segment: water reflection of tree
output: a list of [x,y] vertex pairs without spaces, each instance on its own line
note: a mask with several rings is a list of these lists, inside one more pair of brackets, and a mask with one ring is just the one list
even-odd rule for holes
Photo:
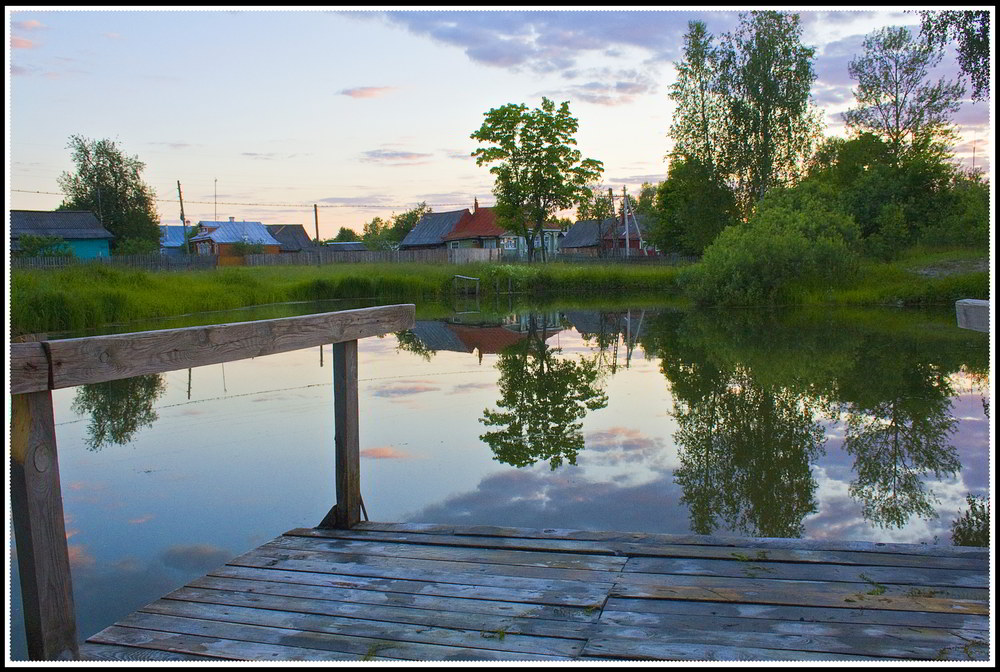
[[846,421],[845,450],[854,457],[855,478],[850,485],[850,494],[860,501],[864,518],[884,527],[902,527],[913,514],[928,519],[936,515],[933,505],[937,500],[924,484],[931,474],[937,479],[955,475],[961,468],[956,448],[948,442],[958,423],[952,415],[953,388],[947,371],[927,351],[899,341],[890,348],[870,349],[864,364],[865,377],[859,369],[845,372],[842,388],[846,400],[841,409]]
[[480,422],[495,429],[486,432],[479,438],[490,446],[497,460],[518,467],[530,465],[540,460],[547,460],[552,470],[564,463],[576,464],[577,453],[584,447],[581,421],[588,411],[607,406],[607,397],[599,386],[599,373],[595,362],[585,359],[573,360],[556,358],[561,349],[549,347],[545,342],[549,332],[545,326],[539,327],[537,318],[533,314],[528,321],[526,339],[501,351],[496,365],[500,373],[498,384],[500,391],[499,410],[485,409]]
[[397,340],[397,351],[406,351],[417,355],[429,362],[436,351],[425,344],[416,334],[413,330],[406,330],[393,333]]
[[122,445],[130,441],[139,429],[150,426],[159,418],[152,405],[165,393],[166,386],[163,376],[158,373],[82,386],[77,390],[71,409],[79,415],[90,414],[86,443],[89,450],[98,451],[109,445]]
[[681,466],[674,472],[674,479],[683,489],[682,501],[688,504],[693,532],[710,535],[721,521],[730,529],[749,536],[798,537],[803,534],[803,518],[817,509],[815,498],[816,485],[809,466],[823,451],[823,427],[814,419],[815,407],[797,393],[761,386],[747,369],[737,369],[719,378],[713,390],[696,399],[675,398],[673,415],[680,426],[673,439],[678,443]]

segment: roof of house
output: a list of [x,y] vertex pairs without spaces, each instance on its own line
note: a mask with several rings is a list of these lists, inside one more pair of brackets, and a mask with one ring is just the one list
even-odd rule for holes
[[451,232],[444,237],[445,241],[489,237],[501,237],[509,233],[497,224],[494,209],[490,207],[479,207],[470,217],[459,222]]
[[171,248],[184,246],[185,242],[185,228],[189,231],[194,227],[185,227],[183,225],[160,225],[161,235],[160,243],[161,247]]
[[311,249],[315,247],[315,243],[309,236],[302,225],[289,225],[277,224],[275,225],[266,225],[267,230],[281,245],[281,251],[286,252],[298,252]]
[[[631,238],[638,238],[640,234],[644,236],[648,236],[649,227],[651,222],[650,217],[643,215],[636,215],[634,220],[630,217],[628,221],[628,233]],[[625,239],[625,228],[620,221],[616,221],[616,225],[614,229],[606,229],[604,239],[611,239],[616,236],[621,239]]]
[[238,222],[232,221],[223,222],[203,221],[198,223],[204,227],[216,227],[209,231],[203,232],[192,238],[192,242],[197,242],[210,240],[218,244],[229,244],[241,242],[266,245],[280,246],[280,242],[274,239],[262,223],[245,221]]
[[334,250],[341,251],[366,251],[368,249],[364,243],[360,241],[350,241],[346,242],[329,242],[325,243],[325,246]]
[[448,326],[467,348],[469,352],[476,350],[481,354],[498,354],[507,348],[525,339],[528,335],[512,331],[501,326],[491,327],[477,327],[456,325],[452,324]]
[[59,237],[65,240],[106,239],[114,238],[114,235],[105,229],[92,211],[74,210],[52,211],[10,210],[11,237],[15,240],[24,235]]
[[439,321],[417,320],[412,329],[415,336],[428,348],[435,351],[441,350],[459,352],[470,352],[467,347],[449,327],[447,323]]
[[599,243],[599,231],[606,232],[610,230],[613,224],[611,219],[604,220],[581,220],[576,222],[566,233],[565,237],[559,242],[562,249],[570,248],[591,247],[596,247]]
[[444,241],[444,237],[450,233],[458,224],[472,215],[467,209],[456,211],[424,214],[411,231],[406,235],[400,244],[400,248],[420,246],[441,245]]

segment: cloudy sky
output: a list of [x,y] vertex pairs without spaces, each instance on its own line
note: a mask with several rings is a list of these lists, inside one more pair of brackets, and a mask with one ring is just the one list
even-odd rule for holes
[[[693,10],[575,11],[300,11],[251,9],[246,11],[53,10],[8,8],[8,208],[55,209],[61,201],[56,177],[72,168],[66,140],[75,133],[91,139],[110,138],[146,163],[144,178],[156,190],[162,224],[180,224],[176,182],[182,182],[186,217],[192,221],[229,218],[302,225],[313,235],[313,204],[319,204],[320,236],[331,237],[341,225],[358,230],[375,215],[388,216],[425,200],[437,212],[493,203],[491,175],[469,156],[477,144],[469,138],[489,109],[513,102],[537,106],[543,97],[570,101],[571,113],[579,119],[578,145],[584,156],[604,161],[606,185],[635,192],[643,181],[659,181],[665,176],[672,108],[667,95],[689,20],[699,19],[716,37],[736,27],[737,12]],[[845,133],[840,114],[853,102],[847,66],[867,33],[886,25],[918,25],[918,16],[900,11],[844,11],[802,10],[805,44],[816,47],[814,98],[826,114],[828,135]],[[965,102],[955,117],[963,138],[955,153],[965,163],[988,168],[992,145],[988,103]],[[939,69],[947,77],[958,73],[951,53]]]

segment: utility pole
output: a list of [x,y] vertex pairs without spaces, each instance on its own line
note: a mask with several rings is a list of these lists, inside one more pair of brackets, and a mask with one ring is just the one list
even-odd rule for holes
[[[320,266],[320,257],[319,252],[320,240],[318,224],[318,204],[314,204],[314,214],[315,230],[316,238],[315,238],[317,266]],[[321,367],[322,365],[322,346],[321,348]]]
[[177,186],[180,204],[180,215],[182,222],[184,234],[185,249],[185,253],[189,255],[190,251],[189,242],[187,234],[187,221],[185,217],[183,205],[183,200],[180,180],[177,181]]
[[625,231],[625,245],[624,256],[627,257],[630,255],[629,244],[629,235],[627,215],[628,201],[626,188],[623,184],[623,195],[622,218]]

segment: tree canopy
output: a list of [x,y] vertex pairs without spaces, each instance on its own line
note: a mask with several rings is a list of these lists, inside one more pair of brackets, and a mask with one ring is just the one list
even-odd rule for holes
[[858,82],[855,92],[857,104],[842,115],[850,128],[859,131],[870,131],[885,139],[894,162],[898,163],[907,152],[941,152],[956,138],[948,118],[958,109],[963,90],[962,84],[941,78],[934,82],[930,82],[930,71],[943,59],[943,54],[927,43],[916,40],[907,28],[900,27],[885,27],[867,36],[864,42],[864,53],[851,61],[848,66],[849,74]]
[[93,212],[107,230],[115,236],[112,243],[114,251],[153,246],[158,250],[160,240],[159,217],[155,205],[155,191],[142,181],[141,174],[146,165],[136,157],[125,154],[115,141],[104,139],[95,141],[74,134],[68,141],[76,171],[63,173],[57,180],[65,197],[59,210],[88,210]]
[[943,11],[923,10],[919,12],[921,19],[921,33],[932,47],[939,48],[950,42],[956,43],[958,54],[958,62],[962,72],[970,78],[972,86],[972,99],[981,101],[987,99],[990,93],[989,77],[990,73],[990,12],[986,10],[949,10]]
[[529,258],[534,258],[534,245],[536,238],[541,239],[544,224],[557,211],[572,207],[587,196],[587,185],[594,184],[603,172],[603,162],[588,158],[584,160],[580,151],[574,148],[578,121],[570,113],[568,100],[557,106],[544,96],[540,107],[530,110],[523,104],[509,104],[489,110],[481,127],[469,136],[483,144],[472,153],[479,166],[492,164],[490,171],[495,177],[493,192],[496,198],[495,214],[497,223],[505,229],[524,237],[527,244]]

